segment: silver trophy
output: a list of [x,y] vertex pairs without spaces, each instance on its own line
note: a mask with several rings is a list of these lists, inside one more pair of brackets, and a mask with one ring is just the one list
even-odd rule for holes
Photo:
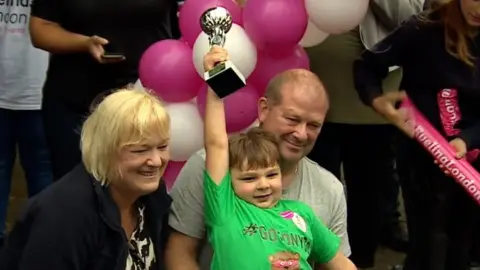
[[[238,90],[246,85],[245,79],[239,70],[235,67],[231,61],[228,60],[224,62],[217,63],[212,70],[205,72],[204,77],[205,80],[212,90],[221,98],[222,98]],[[232,26],[232,18],[228,11],[222,7],[215,7],[207,10],[203,13],[200,19],[201,28],[208,37],[210,47],[211,46],[218,46],[222,47],[225,45],[226,35],[230,30]]]

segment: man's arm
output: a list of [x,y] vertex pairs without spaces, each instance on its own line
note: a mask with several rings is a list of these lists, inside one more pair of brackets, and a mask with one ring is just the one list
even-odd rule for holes
[[165,256],[166,270],[199,270],[200,268],[197,261],[197,253],[198,247],[200,240],[196,238],[189,236],[177,231],[172,231],[171,233],[166,247]]
[[171,235],[168,240],[165,256],[167,270],[195,270],[199,269],[197,261],[197,249],[201,239],[205,236],[204,213],[203,176],[205,166],[204,151],[202,150],[190,157],[181,170],[170,193],[173,200],[169,218],[169,224],[172,229]]
[[[352,262],[342,253],[345,252],[341,249],[344,239],[338,236],[331,228],[327,228],[327,224],[324,224],[316,215],[312,210],[308,220],[312,233],[312,239],[313,237],[311,257],[315,263],[315,270],[352,270],[356,269]],[[337,186],[332,186],[332,189],[336,190]],[[347,240],[347,247],[348,245],[348,238]],[[336,213],[332,213],[334,216]]]
[[418,14],[424,10],[424,4],[425,0],[370,0],[370,7],[372,11],[375,15],[388,29],[392,30],[396,28],[401,25],[404,21],[408,20],[412,15]]
[[340,249],[338,250],[348,258],[351,254],[351,249],[349,243],[349,239],[347,229],[347,210],[346,199],[343,186],[338,181],[339,185],[334,187],[336,194],[335,201],[332,205],[332,210],[330,223],[328,225],[329,229],[338,236],[341,240]]
[[61,53],[84,52],[88,52],[88,43],[89,37],[84,35],[70,32],[62,28],[61,24],[63,13],[65,13],[63,1],[55,0],[33,0],[31,7],[31,18],[29,24],[29,28],[32,44],[34,47],[53,53]]
[[[338,187],[336,184],[333,188],[336,193],[336,197],[333,197],[335,201],[332,205],[331,219],[329,224],[327,224],[329,229],[337,236],[341,239],[340,246],[338,252],[346,258],[351,255],[351,251],[347,229],[347,213],[346,200],[344,192],[343,185],[341,185],[339,180],[335,180],[338,181]],[[326,265],[315,264],[315,270],[330,270],[331,268],[326,268]],[[334,269],[343,269],[343,268],[332,268]],[[336,257],[333,259],[338,260]],[[347,269],[351,268],[344,268]]]

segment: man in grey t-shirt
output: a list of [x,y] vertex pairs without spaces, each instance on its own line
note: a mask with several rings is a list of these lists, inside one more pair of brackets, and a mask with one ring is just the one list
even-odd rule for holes
[[[341,251],[347,256],[351,255],[348,240],[346,218],[346,205],[343,187],[336,177],[315,163],[305,157],[311,150],[318,136],[328,108],[328,99],[324,88],[318,77],[309,71],[297,69],[284,72],[273,79],[267,88],[266,95],[259,100],[259,120],[261,127],[275,134],[279,142],[279,148],[282,158],[281,168],[284,191],[284,198],[300,200],[310,205],[326,225],[342,239]],[[173,201],[169,223],[174,230],[168,241],[166,253],[167,270],[209,270],[212,251],[205,238],[206,232],[203,213],[203,179],[205,155],[203,150],[190,157],[178,177],[171,193]],[[244,254],[247,259],[249,254]]]

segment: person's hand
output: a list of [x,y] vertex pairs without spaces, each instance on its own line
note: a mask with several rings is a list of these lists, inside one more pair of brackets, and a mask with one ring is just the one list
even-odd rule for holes
[[[459,138],[456,138],[452,140],[448,143],[454,148],[455,152],[455,158],[458,159],[463,159],[467,153],[467,147],[465,141]],[[436,160],[433,162],[438,165],[443,172],[448,175],[449,174],[448,170],[444,169],[446,168]]]
[[449,143],[454,149],[456,153],[456,158],[458,159],[462,159],[466,156],[467,152],[467,146],[464,140],[463,140],[459,138],[456,138],[449,142]]
[[204,70],[205,72],[209,71],[213,69],[217,63],[223,62],[229,60],[229,57],[227,52],[225,49],[218,46],[213,46],[209,52],[204,56],[203,64]]
[[103,64],[116,63],[117,63],[122,61],[126,59],[124,57],[119,59],[105,59],[101,56],[105,53],[104,46],[108,44],[110,42],[104,38],[97,36],[91,36],[87,41],[86,48],[87,46],[88,51],[93,58],[99,63]]
[[414,136],[414,132],[413,128],[406,123],[407,120],[410,116],[408,110],[403,108],[399,109],[395,109],[395,104],[400,101],[403,101],[406,97],[406,93],[403,91],[399,92],[392,92],[386,93],[374,99],[372,103],[373,108],[379,113],[411,138]]

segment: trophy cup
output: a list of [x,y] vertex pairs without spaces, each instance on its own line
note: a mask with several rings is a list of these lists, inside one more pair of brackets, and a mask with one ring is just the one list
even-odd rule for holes
[[[223,98],[238,90],[246,85],[245,79],[239,70],[235,67],[231,61],[228,60],[217,64],[212,70],[205,72],[204,77],[205,80],[211,89],[216,93],[219,98]],[[205,11],[201,17],[200,22],[203,31],[208,37],[210,47],[211,46],[218,46],[223,47],[225,43],[226,35],[232,26],[232,18],[228,11],[222,7],[214,7]]]

